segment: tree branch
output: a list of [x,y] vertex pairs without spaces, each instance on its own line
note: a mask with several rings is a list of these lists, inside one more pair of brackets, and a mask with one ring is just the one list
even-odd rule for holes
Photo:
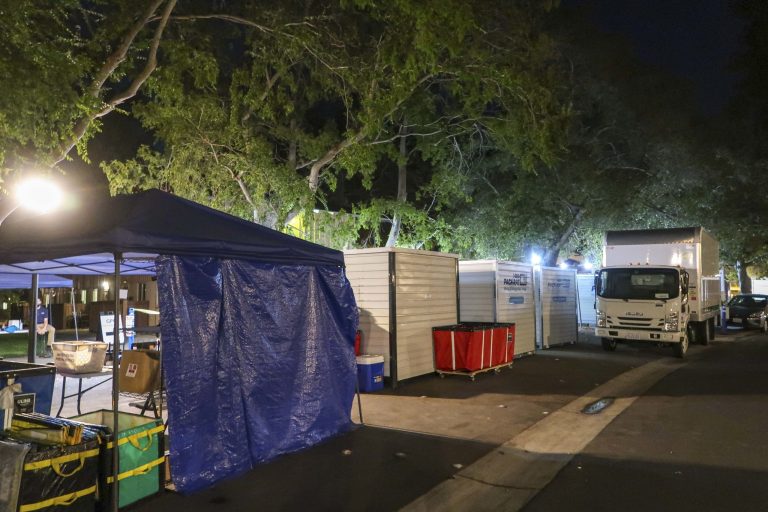
[[[134,80],[125,92],[117,95],[111,100],[99,111],[86,114],[77,121],[74,126],[72,136],[58,148],[58,154],[54,155],[53,166],[64,160],[71,151],[85,136],[93,121],[111,112],[120,104],[133,97],[141,86],[156,68],[156,56],[162,34],[166,26],[169,17],[176,4],[176,0],[168,0],[160,22],[156,28],[146,66]],[[128,32],[123,38],[120,45],[113,53],[109,55],[89,86],[86,94],[98,100],[106,82],[114,73],[121,63],[125,61],[128,52],[140,31],[147,25],[156,11],[166,0],[154,0],[147,8],[139,19],[133,24]]]

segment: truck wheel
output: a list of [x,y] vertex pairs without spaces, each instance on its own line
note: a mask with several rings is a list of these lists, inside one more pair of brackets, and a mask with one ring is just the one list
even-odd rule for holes
[[684,358],[688,348],[689,342],[688,335],[687,331],[686,334],[680,342],[675,344],[674,347],[675,356],[679,358]]
[[709,333],[710,335],[709,340],[711,341],[715,339],[716,323],[716,319],[712,317],[709,321],[710,325]]
[[617,343],[615,339],[607,338],[601,338],[602,346],[605,351],[615,351],[617,346]]
[[699,342],[699,332],[698,325],[693,323],[694,322],[689,322],[686,327],[686,337],[688,342],[695,344]]
[[698,324],[699,330],[699,343],[705,346],[709,344],[711,327],[709,319]]

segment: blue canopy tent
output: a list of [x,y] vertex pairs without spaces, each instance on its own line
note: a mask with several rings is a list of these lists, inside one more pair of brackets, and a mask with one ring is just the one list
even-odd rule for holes
[[[0,289],[28,289],[32,287],[32,276],[27,274],[0,274]],[[73,280],[55,275],[39,275],[38,286],[42,288],[72,288],[73,284]]]
[[[349,413],[356,383],[353,345],[357,321],[357,307],[345,272],[342,252],[304,241],[157,190],[99,199],[72,205],[66,211],[42,218],[10,218],[0,225],[0,274],[114,275],[115,290],[120,289],[120,276],[157,274],[160,300],[164,374],[168,396],[169,423],[174,426],[170,441],[172,473],[178,490],[192,492],[281,454],[304,448],[351,428]],[[119,396],[117,364],[113,376],[113,407],[116,411]],[[119,298],[115,298],[115,312],[120,311]],[[117,510],[117,486],[112,507]]]

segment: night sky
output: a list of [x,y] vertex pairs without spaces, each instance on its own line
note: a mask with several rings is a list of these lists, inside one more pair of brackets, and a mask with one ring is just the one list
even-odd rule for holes
[[697,104],[703,114],[712,115],[719,113],[734,93],[740,76],[732,69],[734,57],[740,53],[744,24],[730,9],[725,0],[597,0],[562,0],[562,6],[568,8],[574,7],[585,8],[590,11],[589,18],[601,32],[622,36],[628,40],[635,56],[643,62],[657,66],[670,73],[691,80],[695,85]]

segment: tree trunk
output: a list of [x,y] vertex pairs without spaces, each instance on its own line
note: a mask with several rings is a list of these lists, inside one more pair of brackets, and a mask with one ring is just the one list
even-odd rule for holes
[[739,285],[740,293],[752,293],[752,283],[750,278],[747,272],[747,265],[740,263],[742,262],[737,261],[736,266]]
[[577,207],[573,207],[576,211],[576,213],[568,227],[562,234],[560,238],[556,244],[548,249],[542,259],[542,264],[545,266],[556,266],[558,255],[582,220],[585,209]]
[[[406,129],[404,125],[400,128],[399,160],[398,165],[398,176],[397,199],[398,203],[405,203],[407,200],[407,185],[406,181],[407,175],[407,158],[406,135]],[[401,229],[402,219],[399,213],[395,212],[393,218],[387,242],[385,247],[395,247]]]

